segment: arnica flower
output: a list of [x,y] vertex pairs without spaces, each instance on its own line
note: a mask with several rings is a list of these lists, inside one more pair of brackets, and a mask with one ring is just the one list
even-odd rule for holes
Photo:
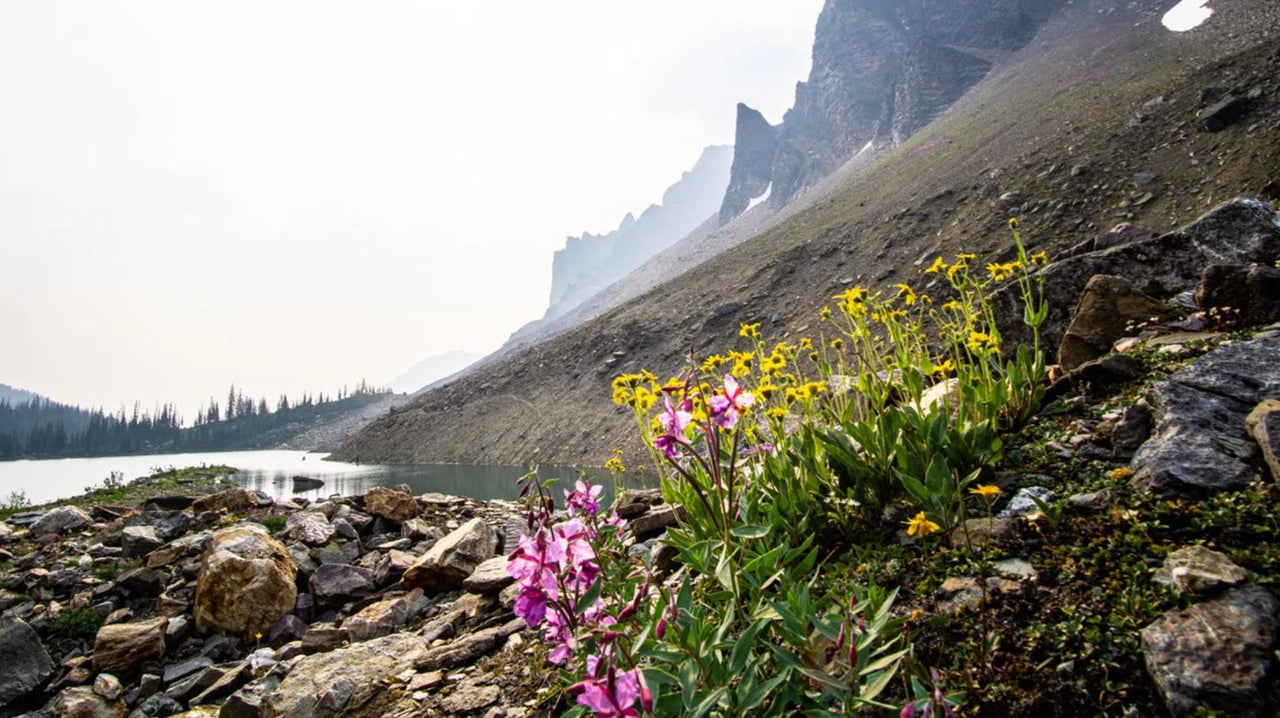
[[715,371],[729,360],[725,357],[718,354],[714,354],[705,359],[701,366],[702,371],[708,373]]
[[917,299],[917,295],[911,287],[905,284],[899,283],[892,286],[899,291],[898,297],[901,298],[906,306],[911,306],[915,304]]
[[829,306],[825,306],[819,311],[819,315],[822,320],[829,320],[832,315],[832,311]]
[[930,267],[924,271],[926,274],[935,273],[941,273],[947,270],[947,265],[941,256],[938,256]]
[[986,356],[1000,351],[998,338],[989,334],[976,331],[971,331],[966,342],[967,347],[975,354],[982,356]]
[[985,498],[991,498],[1001,494],[1001,489],[995,485],[979,485],[975,488],[970,488],[969,493]]
[[1013,275],[1014,271],[1019,266],[1017,262],[1012,262],[1003,264],[990,263],[986,266],[988,271],[992,276],[993,280],[998,281],[1003,281]]
[[760,337],[759,327],[761,326],[758,322],[753,324],[741,324],[740,326],[739,335],[746,338],[755,339]]
[[1037,266],[1047,266],[1049,262],[1047,255],[1043,250],[1030,256],[1031,263]]
[[1115,469],[1110,473],[1110,477],[1115,480],[1122,480],[1131,477],[1134,473],[1132,469],[1128,467],[1120,467]]
[[617,456],[606,461],[604,465],[604,469],[614,474],[621,474],[626,472],[626,469],[622,461]]
[[934,374],[941,377],[954,372],[956,368],[953,360],[949,358],[939,364],[933,364],[933,371]]
[[908,527],[907,532],[909,536],[917,536],[922,538],[940,530],[941,528],[938,524],[929,520],[924,512],[922,511],[908,521],[902,522]]
[[1008,225],[1011,230],[1018,230],[1020,226],[1019,220],[1015,217],[1011,217],[1008,221]]

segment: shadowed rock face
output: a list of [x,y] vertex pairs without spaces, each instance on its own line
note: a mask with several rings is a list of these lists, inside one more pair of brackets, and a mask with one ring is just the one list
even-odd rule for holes
[[899,144],[934,119],[991,69],[993,57],[1023,47],[1050,14],[1059,0],[1000,0],[992,3],[969,0],[828,0],[818,19],[810,79],[797,84],[795,103],[771,134],[744,120],[751,108],[740,108],[734,158],[772,155],[769,168],[763,173],[756,162],[735,162],[720,219],[724,224],[747,208],[747,201],[772,182],[769,204],[779,208],[845,162],[870,142],[884,147]]

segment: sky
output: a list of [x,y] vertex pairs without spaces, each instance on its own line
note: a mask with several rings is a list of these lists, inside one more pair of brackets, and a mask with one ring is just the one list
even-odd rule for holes
[[426,357],[454,350],[488,352],[547,307],[552,254],[568,235],[611,231],[627,212],[640,212],[693,165],[705,145],[732,143],[737,101],[747,102],[777,123],[809,69],[813,30],[822,0],[490,0],[240,1],[0,0],[0,345],[0,381],[69,403],[112,408],[175,402],[188,421],[209,397],[223,397],[232,382],[250,396],[332,392],[345,383],[389,381]]

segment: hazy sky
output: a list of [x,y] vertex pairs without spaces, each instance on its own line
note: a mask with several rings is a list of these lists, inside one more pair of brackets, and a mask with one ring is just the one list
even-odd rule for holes
[[0,0],[0,381],[84,406],[175,400],[188,419],[208,396],[223,397],[231,381],[255,396],[333,389],[361,378],[385,382],[427,356],[455,349],[487,352],[546,308],[552,254],[569,234],[612,230],[624,214],[654,203],[710,143],[732,143],[736,102],[745,100],[776,123],[791,102],[795,82],[808,74],[813,29],[822,0],[690,0],[235,2]]

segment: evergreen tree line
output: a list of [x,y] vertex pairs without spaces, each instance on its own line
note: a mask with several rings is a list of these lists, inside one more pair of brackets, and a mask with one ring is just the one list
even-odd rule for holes
[[201,407],[191,426],[187,427],[174,406],[168,403],[149,413],[136,404],[130,414],[123,407],[116,413],[61,404],[42,397],[16,403],[0,400],[0,460],[57,458],[199,451],[213,451],[259,448],[254,442],[268,432],[282,430],[294,424],[307,424],[378,400],[389,391],[375,388],[362,380],[352,390],[345,386],[335,395],[308,394],[293,400],[282,394],[272,411],[265,398],[254,400],[232,386],[224,406],[211,398],[208,407]]

